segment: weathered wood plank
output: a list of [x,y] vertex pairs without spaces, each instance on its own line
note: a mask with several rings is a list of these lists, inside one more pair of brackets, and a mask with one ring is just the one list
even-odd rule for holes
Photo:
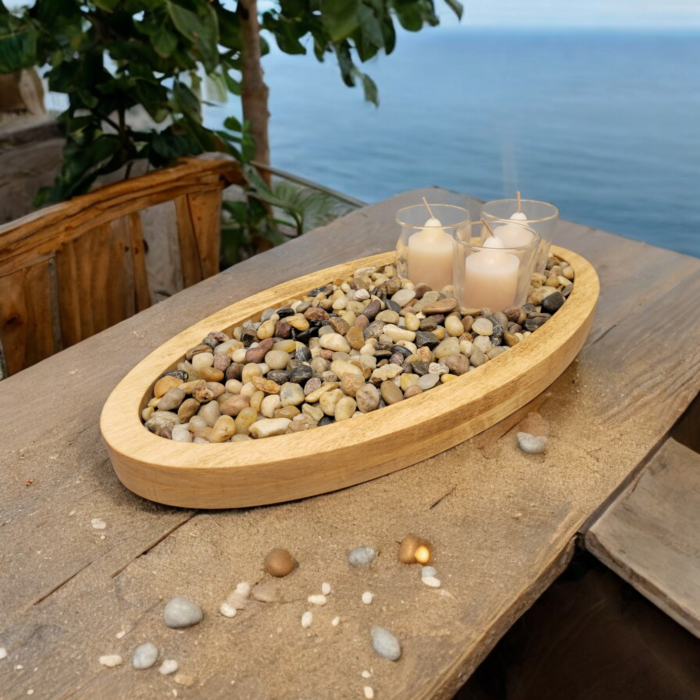
[[15,373],[53,354],[55,341],[53,333],[51,294],[50,261],[45,259],[31,266],[20,270],[8,276],[0,277],[0,335],[8,372]]
[[640,474],[638,478],[606,511],[590,528],[585,537],[586,547],[604,563],[692,633],[700,638],[700,549],[697,543],[697,533],[700,528],[700,455],[670,438]]
[[134,315],[136,310],[132,256],[130,252],[132,237],[129,229],[122,219],[117,219],[63,245],[56,254],[59,304],[63,345],[68,347]]
[[215,189],[188,195],[187,202],[197,247],[202,275],[206,278],[218,274],[219,269],[221,230],[222,187],[220,186]]
[[[25,697],[29,680],[38,695],[149,699],[173,690],[195,698],[223,697],[227,686],[243,698],[359,697],[366,682],[358,675],[363,668],[375,669],[369,683],[381,698],[449,698],[516,617],[563,566],[575,531],[666,434],[700,384],[700,374],[688,371],[698,365],[700,309],[671,300],[698,293],[699,261],[573,224],[565,224],[556,243],[586,256],[599,270],[603,293],[591,339],[580,357],[552,387],[540,410],[553,426],[547,454],[539,458],[518,452],[509,423],[486,443],[470,441],[408,469],[341,492],[274,507],[196,515],[168,536],[182,514],[138,500],[118,485],[98,438],[97,421],[106,397],[127,371],[163,342],[205,316],[261,290],[318,269],[391,249],[398,234],[392,217],[397,209],[440,191],[411,192],[353,214],[207,280],[0,384],[0,412],[4,417],[0,472],[7,487],[0,491],[0,556],[12,555],[11,566],[0,568],[0,609],[11,614],[0,622],[0,644],[9,650],[8,664],[0,667],[0,685],[10,699]],[[280,585],[284,604],[267,606],[256,602],[231,621],[217,615],[218,606],[239,580],[257,581],[264,553],[272,546],[290,546],[301,567]],[[435,562],[449,596],[420,585],[418,572],[395,561],[396,541],[412,530],[430,539],[436,546]],[[153,672],[135,673],[127,664],[134,646],[150,639],[198,681],[189,690]],[[179,634],[161,623],[162,599],[177,594],[189,595],[203,606],[207,617],[198,627]],[[370,625],[382,624],[394,630],[404,644],[404,657],[395,665],[375,657],[368,643]],[[298,625],[308,597],[326,579],[334,586],[328,605],[315,611],[315,624],[306,632]],[[351,570],[344,559],[347,548],[372,543],[381,554],[370,570]],[[685,333],[674,335],[673,358],[648,319],[662,312],[666,334],[674,317]],[[126,666],[112,671],[99,668],[97,656],[115,652],[123,654]],[[94,516],[108,521],[105,541],[88,524]],[[358,602],[364,589],[376,592],[375,602],[367,607]],[[51,387],[54,403],[46,410],[45,394],[34,387]],[[22,675],[12,670],[15,663],[40,670]],[[145,557],[134,553],[164,537]],[[639,399],[645,389],[661,403]],[[115,636],[123,624],[128,634],[120,641]],[[342,618],[337,629],[329,623],[336,614]],[[651,285],[659,297],[643,293]]]
[[178,237],[182,275],[185,288],[192,286],[205,279],[202,268],[197,238],[186,195],[174,199],[176,212]]
[[129,232],[131,260],[133,278],[135,309],[137,313],[151,307],[152,299],[148,279],[144,239],[143,235],[141,217],[139,212],[134,212],[120,220]]

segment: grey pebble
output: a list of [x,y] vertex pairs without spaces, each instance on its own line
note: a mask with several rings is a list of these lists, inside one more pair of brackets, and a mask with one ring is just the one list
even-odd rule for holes
[[517,438],[520,449],[524,452],[530,454],[541,454],[545,452],[547,444],[547,437],[543,436],[535,436],[531,434],[522,432],[517,432]]
[[158,656],[158,650],[156,646],[149,642],[137,646],[132,657],[132,666],[136,669],[147,669],[152,667],[156,663]]
[[372,547],[366,546],[363,546],[352,549],[348,554],[348,562],[353,566],[357,567],[370,565],[376,557],[376,552]]
[[371,633],[372,639],[372,646],[375,652],[380,656],[389,660],[394,661],[398,660],[401,655],[401,646],[397,638],[385,628],[378,626],[374,626]]
[[169,601],[164,608],[163,618],[165,623],[168,627],[176,629],[189,627],[198,623],[203,619],[203,612],[199,606],[183,597],[177,596]]

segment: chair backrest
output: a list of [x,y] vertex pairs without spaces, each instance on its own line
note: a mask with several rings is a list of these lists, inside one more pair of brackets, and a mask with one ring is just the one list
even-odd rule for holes
[[151,298],[147,275],[140,211],[171,200],[175,206],[183,282],[185,288],[219,272],[221,192],[228,184],[244,184],[238,163],[217,153],[197,158],[185,159],[175,166],[97,189],[89,193],[39,211],[0,227],[0,336],[7,372],[12,374],[113,325],[150,306]]

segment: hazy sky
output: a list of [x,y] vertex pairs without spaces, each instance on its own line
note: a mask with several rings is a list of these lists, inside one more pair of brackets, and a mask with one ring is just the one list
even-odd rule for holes
[[[465,7],[465,14],[461,24],[471,26],[554,27],[664,28],[700,28],[700,0],[462,0]],[[449,20],[450,10],[439,0],[442,23],[457,23]]]

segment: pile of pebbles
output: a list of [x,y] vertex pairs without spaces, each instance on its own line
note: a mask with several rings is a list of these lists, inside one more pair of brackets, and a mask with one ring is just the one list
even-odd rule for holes
[[499,310],[459,307],[451,285],[438,292],[400,277],[393,265],[359,268],[352,277],[337,279],[275,309],[264,309],[258,322],[248,321],[233,329],[232,337],[220,331],[211,331],[200,345],[189,349],[175,370],[164,373],[155,384],[153,397],[141,414],[146,427],[157,435],[174,441],[205,443],[238,442],[307,430],[350,419],[411,398],[469,373],[524,341],[560,309],[573,288],[574,270],[554,256],[548,260],[546,274],[534,273],[526,305]]

